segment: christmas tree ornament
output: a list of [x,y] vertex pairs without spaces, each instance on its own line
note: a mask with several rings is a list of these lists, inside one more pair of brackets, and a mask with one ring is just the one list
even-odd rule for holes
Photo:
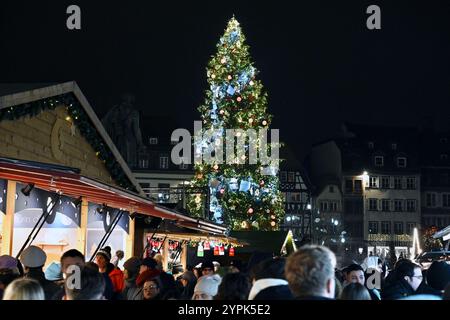
[[230,75],[228,75],[227,78],[228,80],[232,80],[232,76]]
[[263,122],[262,120],[262,125],[265,126],[267,125],[267,121],[265,119]]
[[236,101],[237,100],[239,102],[243,101],[242,100],[242,98],[241,97],[237,97]]
[[252,80],[248,83],[252,86],[254,85],[254,82]]
[[219,112],[222,116],[225,112],[222,108]]
[[250,124],[252,124],[254,120],[255,119],[251,118],[248,120]]
[[276,222],[275,221],[271,221],[271,223],[270,223],[272,227],[275,227],[276,226]]
[[227,63],[226,62],[226,59],[224,58],[222,58],[220,62],[223,64]]
[[249,208],[248,211],[249,214],[253,214],[254,211],[253,208]]
[[215,79],[216,77],[215,73],[214,75],[213,73],[211,76],[212,79]]

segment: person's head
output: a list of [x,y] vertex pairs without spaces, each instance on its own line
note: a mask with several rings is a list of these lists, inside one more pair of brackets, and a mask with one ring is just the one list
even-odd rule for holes
[[99,268],[101,272],[105,272],[106,268],[111,259],[111,256],[108,250],[102,249],[98,251],[96,255],[95,261]]
[[285,269],[285,275],[293,295],[298,297],[305,296],[318,296],[330,298],[334,298],[335,292],[335,277],[334,272],[336,264],[336,258],[333,252],[325,246],[307,245],[302,247],[287,258]]
[[219,286],[217,295],[215,297],[216,300],[247,300],[251,287],[251,285],[248,277],[242,273],[238,272],[236,273],[229,273],[225,275],[221,282]]
[[13,281],[7,286],[3,296],[3,300],[45,300],[45,295],[43,289],[39,283],[35,280],[28,278],[20,278]]
[[369,293],[365,286],[358,282],[352,282],[344,287],[340,295],[339,299],[342,300],[371,300],[370,294]]
[[214,296],[218,295],[217,294],[219,285],[221,281],[219,277],[217,275],[213,276],[210,276],[206,275],[208,276],[203,276],[198,279],[196,285],[194,289],[194,293],[192,299],[193,300],[213,300]]
[[416,291],[420,285],[423,279],[422,271],[419,265],[414,263],[409,260],[404,259],[402,263],[396,265],[395,272],[398,280],[399,279],[406,281],[413,290]]
[[163,256],[161,254],[157,253],[158,254],[155,254],[153,258],[156,262],[157,263],[156,268],[157,269],[162,271],[163,267],[162,268],[163,262]]
[[196,278],[200,278],[202,275],[202,273],[201,268],[193,268],[193,272],[196,277]]
[[61,266],[59,262],[52,262],[46,269],[44,273],[45,274],[45,278],[50,281],[59,281],[63,279],[63,276],[61,270]]
[[241,260],[237,260],[238,259],[230,261],[229,272],[233,273],[242,272],[243,270],[243,265]]
[[268,278],[281,279],[285,279],[285,269],[286,259],[281,257],[275,258],[270,258],[263,261],[253,267],[251,271],[251,278],[256,281],[257,280]]
[[20,275],[16,272],[11,269],[7,268],[4,268],[0,269],[0,291],[4,290],[11,282],[20,277]]
[[359,283],[362,285],[366,284],[365,283],[365,279],[364,270],[360,265],[356,264],[351,264],[345,268],[346,280],[347,283]]
[[131,279],[135,279],[139,273],[142,262],[140,258],[136,257],[132,257],[125,261],[124,266],[124,279],[126,280]]
[[65,300],[103,300],[103,296],[105,288],[105,280],[101,273],[93,268],[86,265],[86,267],[81,270],[79,286],[76,282],[72,283],[65,283]]
[[183,287],[189,286],[187,285],[190,283],[196,283],[197,281],[197,279],[195,275],[192,271],[185,271],[179,278],[180,281]]
[[124,257],[124,251],[122,250],[117,250],[116,253],[116,255],[119,261],[123,259]]
[[213,275],[214,273],[215,268],[213,262],[211,261],[204,261],[201,266],[202,274],[203,276],[208,275]]
[[20,260],[24,266],[24,269],[26,273],[31,269],[40,270],[42,270],[42,268],[45,264],[47,257],[46,253],[40,248],[32,245],[27,248],[22,252],[20,256]]
[[157,297],[160,293],[161,292],[161,288],[160,281],[158,281],[156,277],[152,279],[148,280],[144,283],[143,288],[143,294],[144,300],[151,300]]
[[141,264],[140,267],[140,273],[142,273],[150,269],[156,269],[157,267],[157,262],[154,258],[148,257],[144,259],[143,259]]
[[61,271],[66,278],[68,276],[67,271],[68,267],[71,266],[76,266],[80,268],[81,270],[85,265],[85,258],[83,254],[79,251],[75,249],[71,249],[65,252],[64,252],[60,259],[61,265]]
[[11,273],[19,275],[20,273],[18,267],[18,263],[17,259],[11,256],[7,255],[3,255],[1,256],[0,257],[0,270],[3,270],[3,273],[8,273],[10,272],[6,270],[10,270],[12,272]]
[[428,285],[434,289],[439,291],[443,291],[448,284],[450,284],[450,264],[448,264],[444,261],[434,261],[427,270],[426,277]]

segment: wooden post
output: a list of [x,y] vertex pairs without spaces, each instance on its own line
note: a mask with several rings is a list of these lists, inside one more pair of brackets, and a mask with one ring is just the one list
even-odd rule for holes
[[134,256],[134,251],[135,231],[135,223],[134,219],[129,219],[128,227],[129,231],[127,235],[126,243],[125,258],[124,256],[125,261],[133,256]]
[[168,243],[169,239],[167,238],[166,238],[163,244],[162,251],[163,249],[162,258],[162,262],[163,270],[166,271],[167,271],[168,265]]
[[86,256],[86,244],[87,234],[88,212],[88,202],[84,196],[82,199],[82,201],[80,213],[80,226],[78,230],[78,238],[77,249]]
[[7,185],[6,208],[6,213],[3,219],[2,230],[2,234],[1,255],[12,255],[13,243],[14,220],[15,206],[16,182],[7,180],[8,181]]
[[183,245],[180,260],[180,262],[183,267],[184,271],[186,271],[187,263],[187,251],[188,245],[186,240]]

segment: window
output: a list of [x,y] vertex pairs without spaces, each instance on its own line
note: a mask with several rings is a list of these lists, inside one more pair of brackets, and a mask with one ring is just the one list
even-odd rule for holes
[[402,177],[394,177],[394,188],[397,189],[402,189]]
[[161,156],[160,159],[160,169],[168,169],[168,157],[166,156]]
[[443,207],[450,207],[450,194],[442,194],[442,203]]
[[416,210],[416,200],[412,199],[408,200],[407,201],[407,212],[415,212]]
[[355,183],[354,188],[355,186],[355,192],[357,193],[361,193],[362,191],[362,180],[355,180],[354,183]]
[[334,186],[329,186],[329,191],[330,193],[334,193]]
[[372,142],[368,142],[368,147],[369,149],[373,149],[374,147],[374,143]]
[[388,199],[384,199],[380,200],[382,201],[382,211],[385,212],[389,212],[390,210],[390,200]]
[[402,168],[406,167],[407,165],[407,161],[406,157],[398,157],[397,160],[397,167]]
[[392,143],[391,145],[391,149],[394,150],[398,149],[397,148],[397,144],[396,143]]
[[345,182],[345,191],[349,193],[353,192],[353,181],[351,179],[347,179]]
[[375,199],[371,198],[370,200],[369,198],[369,210],[372,211],[376,211],[378,210],[377,205],[377,199]]
[[384,157],[382,156],[375,156],[374,159],[375,159],[374,163],[375,161],[375,166],[382,167],[384,164]]
[[293,183],[295,180],[295,173],[293,172],[289,172],[288,177],[288,181],[289,183]]
[[370,179],[370,187],[373,188],[378,188],[378,177],[371,176]]
[[158,144],[158,138],[156,137],[152,137],[150,138],[149,139],[149,144],[154,145]]
[[148,168],[149,164],[149,160],[147,159],[139,159],[139,168],[143,169]]
[[414,177],[408,177],[406,181],[407,183],[407,189],[414,190],[416,189],[416,178]]
[[168,201],[170,198],[170,184],[164,183],[158,183],[158,201],[163,202]]
[[335,212],[339,211],[338,210],[338,203],[335,201],[334,201],[330,203],[331,206],[330,211]]
[[394,199],[394,211],[398,212],[402,212],[403,210],[403,200],[396,199],[395,201]]
[[385,176],[381,178],[381,188],[384,189],[389,189],[390,187],[390,177],[387,177]]
[[404,233],[403,226],[404,225],[403,222],[395,222],[394,225],[394,232],[396,235],[400,235]]
[[415,225],[415,223],[408,222],[407,225],[407,234],[412,236],[414,231]]
[[391,232],[391,222],[389,221],[382,221],[381,224],[381,234],[390,234]]
[[146,188],[150,188],[150,183],[139,183],[141,187],[141,188],[145,189]]
[[281,171],[280,176],[281,182],[285,183],[287,179],[287,172],[285,171]]
[[374,221],[369,221],[368,228],[370,229],[368,230],[369,234],[378,234],[378,222]]
[[427,193],[426,196],[426,206],[429,207],[435,207],[436,205],[436,194],[434,193]]
[[320,209],[323,213],[324,212],[328,211],[328,202],[324,201],[320,203]]

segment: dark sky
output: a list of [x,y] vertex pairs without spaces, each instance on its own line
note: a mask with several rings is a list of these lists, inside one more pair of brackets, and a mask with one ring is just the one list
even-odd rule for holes
[[[205,66],[233,13],[240,22],[249,44],[254,61],[269,97],[269,110],[275,116],[273,128],[279,128],[282,138],[302,156],[313,142],[330,137],[344,120],[368,123],[415,125],[428,116],[433,116],[443,124],[450,123],[450,1],[272,1],[268,4],[257,1],[67,1],[0,1],[0,82],[48,82],[76,80],[100,117],[117,101],[121,92],[128,91],[135,93],[138,107],[147,115],[175,114],[184,127],[193,130],[193,120],[200,118],[196,108],[202,102],[207,84]],[[82,11],[82,31],[66,30],[66,7],[71,4],[79,4]],[[371,31],[366,28],[366,7],[374,3],[381,7],[382,30]]]

